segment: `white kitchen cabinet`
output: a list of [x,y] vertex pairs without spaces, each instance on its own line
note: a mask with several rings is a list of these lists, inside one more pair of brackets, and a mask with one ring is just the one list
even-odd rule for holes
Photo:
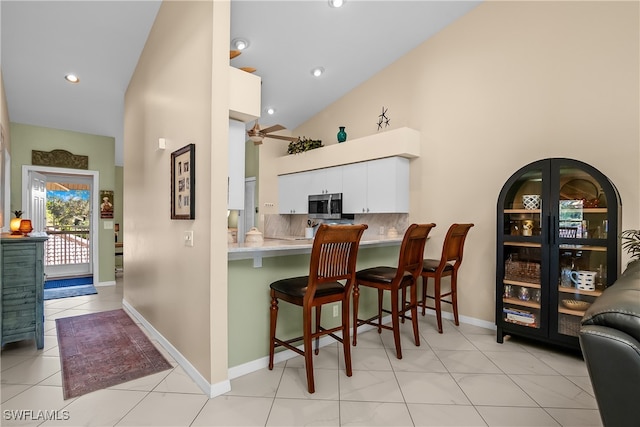
[[229,135],[228,158],[228,209],[240,210],[244,210],[245,169],[245,124],[236,120],[229,120]]
[[370,161],[351,164],[343,166],[343,213],[409,213],[409,159],[398,157],[390,157]]
[[324,168],[300,173],[303,174],[310,174],[310,183],[308,189],[308,195],[318,194],[341,193],[343,185],[342,166],[335,166],[337,167]]
[[304,214],[308,213],[308,202],[309,188],[311,177],[311,173],[306,172],[302,173],[297,173],[282,175],[278,176],[278,212],[281,214]]
[[342,187],[343,199],[343,213],[366,213],[367,205],[367,162],[360,162],[343,166],[343,183]]
[[343,212],[348,214],[365,213],[409,213],[409,159],[400,157],[391,157],[369,161],[278,176],[279,206],[279,214],[308,214],[308,196],[314,194],[343,193]]

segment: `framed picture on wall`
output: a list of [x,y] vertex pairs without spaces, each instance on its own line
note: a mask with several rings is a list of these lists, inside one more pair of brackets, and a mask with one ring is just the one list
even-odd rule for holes
[[113,206],[114,192],[107,190],[100,190],[100,218],[105,219],[112,219],[114,214]]
[[172,153],[171,156],[171,219],[195,219],[195,144],[190,144]]

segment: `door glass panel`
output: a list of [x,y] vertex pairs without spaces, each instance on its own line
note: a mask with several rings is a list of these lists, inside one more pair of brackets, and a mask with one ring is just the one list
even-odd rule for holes
[[557,280],[558,292],[557,311],[558,319],[558,332],[563,335],[578,336],[580,321],[585,311],[606,286],[607,258],[606,239],[608,234],[607,203],[606,197],[600,183],[593,177],[581,169],[566,167],[560,168],[557,240],[559,244]]
[[502,303],[502,318],[505,322],[531,328],[541,329],[541,309],[542,289],[541,282],[542,253],[541,236],[543,227],[542,218],[542,170],[531,170],[519,177],[509,190],[504,202],[504,244],[503,253],[504,270]]

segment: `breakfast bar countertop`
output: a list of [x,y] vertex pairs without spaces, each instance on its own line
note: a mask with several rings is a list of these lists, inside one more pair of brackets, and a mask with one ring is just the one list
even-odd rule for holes
[[[294,255],[310,253],[312,247],[313,239],[301,239],[297,240],[287,239],[265,238],[262,243],[228,243],[228,260],[233,261],[233,260],[254,259],[254,267],[261,267],[263,257],[269,257]],[[402,241],[403,236],[394,237],[392,238],[385,235],[370,237],[363,237],[360,243],[360,247],[377,247],[399,245]]]

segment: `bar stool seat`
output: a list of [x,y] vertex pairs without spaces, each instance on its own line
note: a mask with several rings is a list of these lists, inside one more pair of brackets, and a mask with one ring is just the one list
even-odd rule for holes
[[[423,262],[423,272],[426,273],[435,273],[437,270],[440,264],[440,260],[430,259],[425,259]],[[454,267],[451,263],[446,263],[443,269],[443,272],[452,271]]]
[[[288,296],[293,299],[299,299],[301,303],[305,295],[308,285],[309,276],[302,276],[292,278],[282,279],[272,283],[269,288]],[[327,282],[318,284],[316,288],[315,296],[318,297],[338,294],[342,294],[345,289],[343,285],[338,282]]]
[[[397,268],[393,267],[379,266],[358,271],[356,275],[357,280],[370,281],[391,284],[395,278],[397,274]],[[403,282],[407,281],[411,281],[412,277],[411,273],[405,271],[402,280]]]

